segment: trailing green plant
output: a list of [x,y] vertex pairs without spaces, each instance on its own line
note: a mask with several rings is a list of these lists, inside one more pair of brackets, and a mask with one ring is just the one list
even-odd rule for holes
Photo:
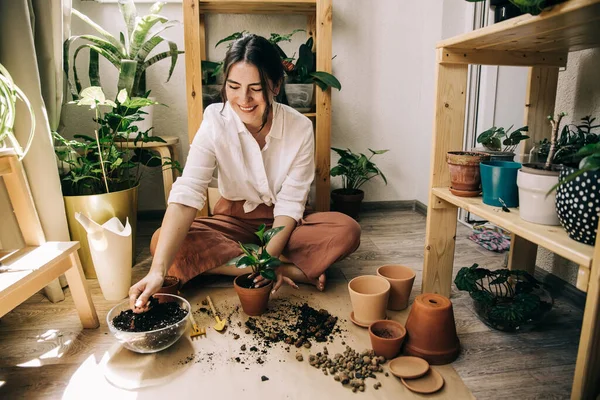
[[460,269],[454,281],[458,290],[467,291],[475,302],[477,313],[491,326],[499,330],[513,331],[532,321],[538,321],[552,306],[552,298],[545,289],[543,284],[526,271],[502,269],[492,271],[484,268],[480,268],[478,264],[474,264],[470,267],[464,267]]
[[[290,33],[285,35],[281,35],[277,33],[272,33],[268,40],[274,45],[278,52],[282,61],[287,77],[287,83],[314,83],[324,91],[331,87],[341,90],[341,84],[337,78],[329,73],[321,71],[316,71],[316,55],[313,51],[314,38],[309,37],[306,42],[300,45],[298,52],[298,58],[293,57],[288,57],[278,43],[285,41],[290,42],[293,35],[298,32],[304,32],[304,29],[296,29]],[[218,41],[215,47],[222,43],[230,42],[239,39],[250,32],[244,30],[240,32],[236,32],[225,38]],[[219,73],[221,69],[218,69],[215,74]],[[233,43],[229,43],[229,48]]]
[[[510,0],[510,2],[516,6],[524,13],[528,13],[533,15],[537,15],[541,13],[546,7],[565,1],[566,0]],[[486,0],[465,0],[471,2],[477,2],[484,1]]]
[[[81,92],[81,98],[73,102],[80,106],[89,106],[95,113],[96,126],[93,137],[85,134],[75,134],[73,140],[66,139],[56,132],[52,132],[55,142],[55,153],[59,161],[60,167],[59,173],[64,195],[87,195],[107,193],[133,188],[138,185],[143,173],[141,166],[161,166],[160,158],[142,147],[145,142],[166,142],[158,137],[148,136],[151,129],[140,131],[134,123],[143,119],[143,113],[139,108],[160,104],[143,97],[129,98],[125,89],[120,91],[115,102],[107,99],[100,87],[88,87]],[[137,133],[134,143],[142,142],[141,148],[131,149],[126,148],[131,133]],[[161,167],[180,169],[178,162],[168,159]],[[108,110],[102,113],[101,108]]]
[[[24,158],[30,148],[35,132],[35,117],[33,108],[27,97],[19,87],[14,82],[7,69],[0,63],[0,148],[5,147],[7,140],[20,159]],[[24,149],[21,146],[15,136],[13,131],[16,113],[16,104],[17,100],[21,100],[25,105],[30,117],[30,134]]]
[[494,126],[479,135],[476,142],[482,144],[487,149],[492,151],[513,152],[521,141],[529,138],[530,137],[522,133],[524,132],[528,132],[528,125],[511,132],[512,126],[506,130],[502,127],[496,127]]
[[337,148],[332,148],[340,157],[336,166],[332,168],[330,172],[331,176],[342,176],[343,184],[343,188],[349,191],[356,191],[365,183],[375,177],[380,176],[387,186],[387,180],[385,176],[377,166],[371,160],[373,156],[386,153],[390,150],[376,150],[368,149],[371,153],[370,158],[361,153],[357,154],[353,153],[350,149],[345,150]]
[[253,243],[245,244],[239,243],[240,247],[244,254],[234,258],[227,263],[229,265],[234,265],[238,268],[242,269],[251,267],[254,275],[260,275],[266,279],[272,280],[276,280],[275,268],[282,264],[279,258],[271,255],[267,252],[266,247],[270,241],[277,233],[281,231],[284,227],[278,227],[266,230],[266,224],[261,224],[255,234],[259,238],[260,246]]
[[[69,37],[64,44],[64,72],[70,77],[70,63],[72,67],[72,71],[75,88],[68,82],[74,100],[78,100],[82,88],[77,71],[76,64],[77,58],[81,50],[89,48],[89,68],[88,73],[91,86],[101,86],[99,70],[99,54],[107,60],[119,71],[118,90],[125,89],[133,97],[141,97],[146,93],[145,82],[145,73],[149,67],[166,58],[171,58],[171,64],[167,79],[169,81],[175,67],[178,57],[184,51],[179,51],[176,42],[166,41],[170,50],[161,52],[150,57],[150,53],[161,43],[166,40],[159,34],[179,23],[158,15],[165,3],[157,2],[150,9],[150,14],[139,17],[133,0],[119,0],[119,9],[127,29],[127,33],[120,32],[119,40],[88,17],[73,8],[72,13],[98,32],[100,36],[86,34]],[[69,53],[70,47],[78,38],[89,42],[81,45],[74,51],[71,63]]]

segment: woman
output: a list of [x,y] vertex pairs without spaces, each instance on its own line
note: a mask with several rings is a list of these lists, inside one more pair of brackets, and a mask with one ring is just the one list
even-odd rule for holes
[[[285,227],[268,243],[267,252],[289,264],[278,267],[273,293],[285,282],[297,289],[296,282],[314,284],[320,291],[325,289],[325,271],[330,265],[355,251],[360,242],[360,226],[351,218],[336,212],[304,213],[311,184],[314,178],[314,142],[312,122],[292,108],[273,102],[283,83],[284,70],[277,50],[263,36],[247,35],[235,42],[227,53],[224,62],[225,82],[221,93],[226,103],[213,104],[206,108],[201,126],[192,143],[183,175],[173,184],[162,226],[153,236],[150,248],[153,259],[149,273],[129,290],[131,306],[137,312],[145,311],[150,296],[160,289],[167,271],[185,283],[201,273],[238,275],[250,272],[224,263],[241,254],[238,242],[249,243],[259,239],[253,234],[263,222],[269,227]],[[216,204],[213,217],[195,218],[198,210],[205,206],[206,191],[216,166],[218,170],[219,190],[222,197]],[[255,280],[257,287],[269,283],[259,276]]]

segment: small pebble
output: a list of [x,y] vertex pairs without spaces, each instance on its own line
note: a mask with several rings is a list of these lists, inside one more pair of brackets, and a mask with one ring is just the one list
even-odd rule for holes
[[247,328],[245,331],[246,334],[250,334],[251,333],[250,329]]
[[269,379],[268,377],[263,375],[262,377],[261,375],[261,381],[264,381],[262,382],[269,380]]
[[297,361],[301,362],[302,360],[303,362],[303,355],[300,353],[296,353],[296,357]]
[[238,334],[234,334],[234,336],[233,334],[234,340],[238,340],[240,336]]
[[241,351],[246,351],[246,346],[244,343],[240,348]]
[[205,299],[201,301],[202,305],[208,305],[208,301]]
[[390,373],[386,372],[383,374],[387,377],[390,375],[388,374]]

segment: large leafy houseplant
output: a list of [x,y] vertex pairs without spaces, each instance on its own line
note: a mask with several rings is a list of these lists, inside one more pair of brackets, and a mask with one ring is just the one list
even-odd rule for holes
[[[171,64],[167,78],[168,82],[175,67],[178,57],[184,51],[179,51],[176,42],[166,41],[169,49],[151,56],[150,53],[165,40],[160,34],[169,28],[179,23],[159,15],[164,3],[160,2],[155,3],[150,9],[150,14],[140,17],[137,13],[133,0],[119,0],[119,8],[127,29],[127,33],[120,32],[119,40],[88,17],[76,10],[72,10],[73,14],[98,32],[100,36],[88,35],[90,34],[72,36],[64,42],[64,70],[69,78],[71,66],[75,87],[70,86],[74,101],[79,98],[82,87],[76,67],[77,58],[81,50],[89,48],[89,78],[91,86],[100,86],[99,61],[99,55],[105,58],[119,71],[118,90],[124,89],[133,97],[147,97],[145,85],[145,72],[149,67],[166,58],[171,58]],[[71,62],[69,54],[70,46],[77,40],[88,41],[75,49]]]
[[[537,15],[541,13],[546,7],[565,1],[566,0],[510,0],[510,2],[516,6],[524,13],[528,13],[533,15]],[[466,0],[469,2],[477,2],[484,1],[486,0]]]
[[[53,133],[55,141],[55,152],[61,166],[60,176],[64,195],[71,196],[109,193],[132,188],[138,185],[143,172],[142,166],[157,166],[155,162],[158,158],[143,148],[143,143],[154,142],[165,142],[161,138],[149,135],[149,130],[141,132],[134,123],[143,119],[140,108],[159,104],[144,97],[128,97],[126,90],[122,88],[115,101],[107,99],[100,87],[88,87],[81,92],[81,98],[74,102],[80,106],[89,106],[95,113],[96,128],[93,136],[82,134],[75,135],[73,140],[69,140],[57,133]],[[134,143],[141,142],[141,148],[133,150],[125,148],[131,132],[138,133]],[[179,168],[170,159],[163,167]]]
[[[33,108],[25,94],[22,91],[14,82],[7,69],[0,63],[0,149],[7,146],[7,142],[21,160],[26,155],[31,145],[35,130],[35,118]],[[30,116],[30,134],[24,149],[21,146],[14,134],[13,127],[14,127],[16,112],[16,104],[17,100],[21,100],[26,106]]]
[[349,149],[346,150],[337,148],[332,148],[340,157],[337,165],[332,168],[330,172],[331,176],[342,176],[343,188],[347,193],[355,193],[366,182],[380,175],[386,185],[387,181],[385,176],[372,160],[373,156],[383,154],[390,150],[376,150],[368,149],[372,154],[368,157],[364,154],[355,154]]
[[505,128],[493,126],[489,129],[481,133],[477,138],[477,142],[483,145],[485,149],[492,151],[510,152],[514,152],[520,142],[529,138],[530,137],[522,133],[529,131],[527,126],[522,127],[511,132],[512,126],[505,130]]
[[[600,125],[594,125],[596,119],[589,116],[584,116],[579,124],[568,124],[564,125],[559,136],[557,138],[555,146],[555,151],[552,162],[556,164],[561,164],[573,167],[578,167],[585,154],[579,154],[580,150],[588,145],[600,142],[600,135],[592,131],[600,127]],[[541,160],[547,160],[551,146],[551,142],[547,139],[543,139],[536,147],[533,151],[537,152],[537,157]]]
[[470,267],[463,267],[458,273],[454,281],[459,290],[468,292],[474,301],[475,308],[478,314],[486,324],[496,329],[507,331],[515,331],[539,322],[548,311],[552,308],[553,300],[549,292],[545,289],[543,284],[526,271],[502,269],[491,271],[474,264]]

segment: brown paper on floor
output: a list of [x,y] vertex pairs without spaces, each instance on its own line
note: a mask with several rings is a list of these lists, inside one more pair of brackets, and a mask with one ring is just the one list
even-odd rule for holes
[[[349,319],[351,308],[346,281],[328,282],[327,290],[323,293],[317,292],[315,288],[303,285],[299,291],[284,286],[271,300],[272,305],[277,303],[279,299],[286,299],[299,304],[306,301],[314,309],[326,308],[331,314],[340,317],[338,322],[344,331],[343,337],[336,336],[334,343],[318,343],[313,341],[310,349],[290,346],[290,352],[284,351],[285,343],[278,343],[267,349],[251,335],[244,334],[246,317],[241,311],[231,314],[231,322],[224,334],[212,330],[213,320],[209,314],[197,312],[203,300],[209,293],[224,318],[240,304],[233,288],[219,288],[197,287],[187,289],[182,293],[190,302],[199,326],[207,327],[207,337],[190,341],[186,338],[179,341],[172,350],[148,356],[139,355],[122,350],[106,357],[105,371],[107,378],[117,386],[129,388],[140,387],[135,391],[136,399],[199,398],[231,399],[242,396],[247,399],[323,399],[356,397],[363,399],[473,399],[472,395],[451,365],[433,367],[443,376],[445,383],[441,390],[431,395],[422,395],[411,392],[391,372],[387,378],[381,373],[377,373],[377,379],[365,379],[366,390],[355,394],[328,375],[308,364],[309,355],[323,351],[323,345],[327,346],[331,358],[336,353],[343,353],[345,346],[342,341],[359,352],[370,347],[368,331],[351,323]],[[112,387],[97,392],[117,393],[121,390],[88,372],[74,375],[89,380],[88,384],[72,386],[85,388],[87,393],[95,393],[94,385],[108,385]],[[388,317],[404,323],[409,313],[407,309],[399,312],[388,311]],[[299,362],[295,357],[297,352],[301,352],[305,361]],[[372,385],[379,381],[383,385],[376,391]],[[248,351],[253,344],[259,348],[258,352]],[[242,344],[248,345],[245,353],[239,349]],[[259,356],[264,363],[260,364],[255,361]],[[234,340],[233,334],[241,335],[238,340]],[[245,364],[234,360],[238,356]],[[261,381],[262,376],[268,377],[268,381]],[[384,371],[390,371],[385,363]],[[264,349],[268,350],[266,354],[260,353]],[[237,326],[238,320],[243,326]]]

